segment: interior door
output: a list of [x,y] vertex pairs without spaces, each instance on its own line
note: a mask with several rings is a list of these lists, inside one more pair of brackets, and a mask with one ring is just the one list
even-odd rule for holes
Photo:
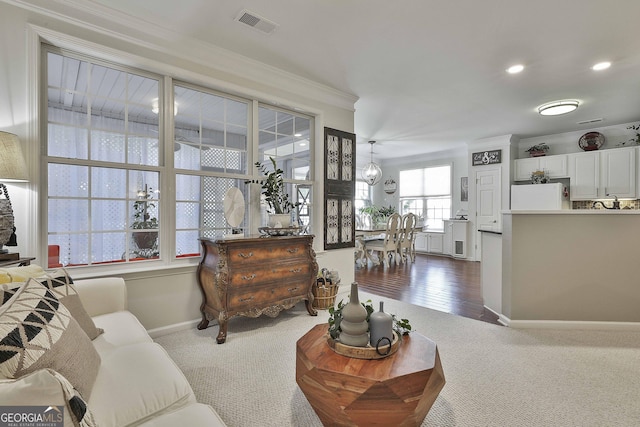
[[476,174],[476,221],[477,229],[481,229],[497,231],[501,231],[501,218],[500,214],[501,208],[501,201],[500,168],[477,171]]

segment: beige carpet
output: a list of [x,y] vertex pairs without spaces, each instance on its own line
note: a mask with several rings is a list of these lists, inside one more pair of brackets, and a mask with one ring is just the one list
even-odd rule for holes
[[[416,331],[437,342],[447,382],[422,426],[640,426],[640,332],[541,330],[519,330],[506,328],[361,293],[361,301],[371,299],[376,307],[381,299],[385,301],[385,311],[408,318]],[[216,345],[217,324],[201,332],[196,329],[174,333],[156,339],[168,352],[190,381],[198,400],[211,405],[230,426],[244,427],[257,426],[321,426],[320,422],[295,382],[295,342],[316,324],[326,322],[327,311],[320,311],[318,317],[309,317],[302,303],[274,318],[236,318],[230,322],[227,343]]]

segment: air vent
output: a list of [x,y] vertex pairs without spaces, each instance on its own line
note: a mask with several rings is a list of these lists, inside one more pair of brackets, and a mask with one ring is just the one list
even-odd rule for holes
[[587,124],[599,122],[603,121],[603,118],[596,118],[594,119],[586,120],[578,122],[576,123],[579,124]]
[[278,28],[277,24],[273,22],[245,9],[238,14],[235,20],[265,34],[272,34]]

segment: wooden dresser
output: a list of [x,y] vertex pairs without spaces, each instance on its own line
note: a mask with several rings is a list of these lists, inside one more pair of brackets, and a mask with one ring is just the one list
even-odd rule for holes
[[204,238],[200,239],[203,250],[203,256],[198,268],[197,275],[203,298],[201,306],[202,320],[198,325],[198,329],[205,329],[209,323],[207,315],[217,319],[219,324],[218,343],[222,344],[226,340],[228,320],[235,316],[257,317],[263,314],[275,318],[282,310],[290,308],[304,299],[308,313],[314,317],[318,313],[312,306],[313,299],[312,288],[317,276],[318,267],[312,244],[314,235],[304,236],[270,237],[255,237],[213,240]]

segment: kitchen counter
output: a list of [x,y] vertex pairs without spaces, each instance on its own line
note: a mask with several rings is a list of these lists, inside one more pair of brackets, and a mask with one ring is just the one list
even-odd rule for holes
[[567,209],[565,210],[516,210],[504,211],[501,213],[508,215],[529,215],[533,214],[538,215],[640,215],[640,210],[628,209],[611,210],[609,209]]
[[502,261],[502,314],[508,321],[508,325],[518,327],[541,326],[541,322],[553,325],[560,322],[566,325],[573,323],[579,327],[612,327],[622,324],[640,329],[640,287],[638,283],[638,263],[637,234],[640,229],[640,210],[569,210],[565,211],[515,211],[503,212]]

